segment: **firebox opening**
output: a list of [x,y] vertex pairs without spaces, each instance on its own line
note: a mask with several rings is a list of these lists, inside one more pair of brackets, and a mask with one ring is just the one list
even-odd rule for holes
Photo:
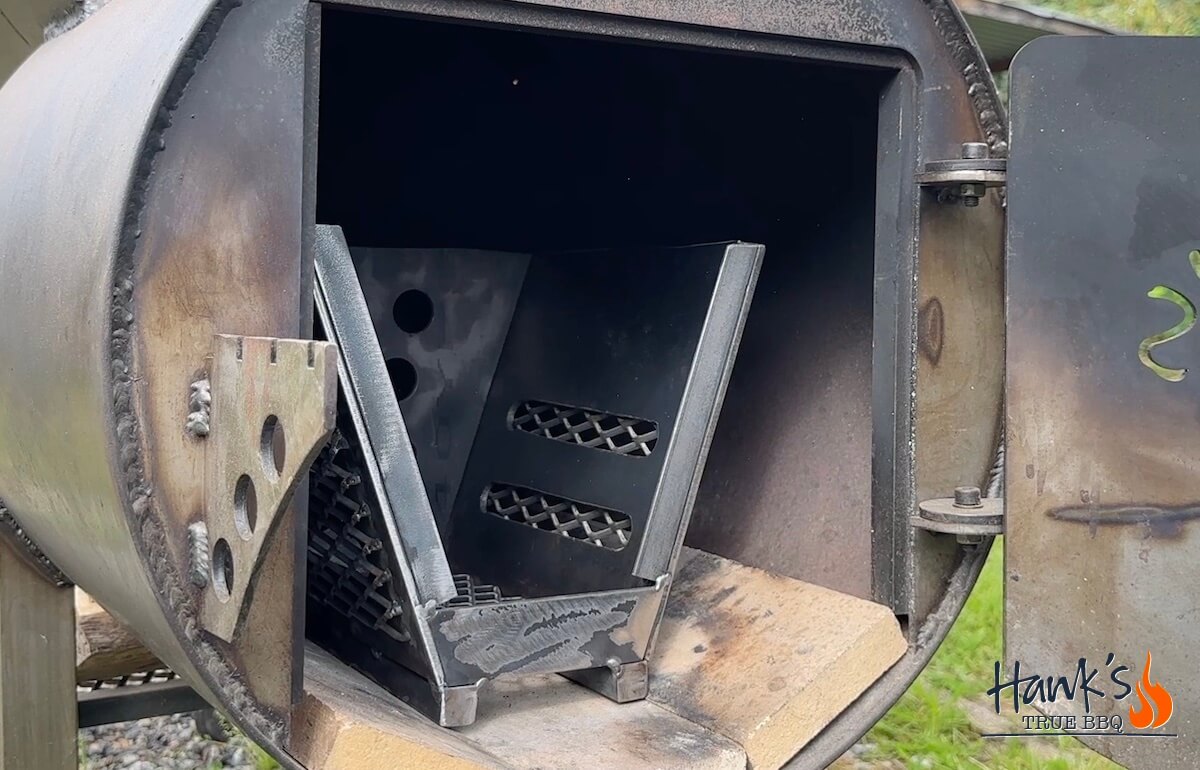
[[[766,256],[698,496],[687,543],[705,550],[859,596],[870,596],[871,565],[873,308],[876,267],[874,230],[879,97],[893,73],[805,61],[445,23],[326,7],[322,17],[317,222],[340,225],[351,247],[480,249],[524,254],[578,249],[671,246],[737,240],[766,244]],[[438,295],[403,312],[417,328],[440,314]],[[654,286],[597,287],[596,302],[608,291],[639,292],[653,303]]]

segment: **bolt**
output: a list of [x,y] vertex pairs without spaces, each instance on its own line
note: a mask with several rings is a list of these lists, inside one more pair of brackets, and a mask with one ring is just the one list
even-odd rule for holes
[[[978,183],[968,183],[960,185],[960,197],[964,206],[969,207],[977,207],[981,198],[986,195],[986,186]],[[988,144],[984,142],[966,142],[961,145],[961,155],[962,159],[980,160],[990,158],[990,149]]]
[[987,159],[990,155],[990,149],[988,144],[984,142],[968,142],[961,145],[961,157],[964,159]]
[[985,196],[986,192],[986,186],[978,183],[968,183],[960,185],[960,196],[965,207],[977,207],[981,198]]
[[973,486],[961,486],[954,489],[954,506],[957,508],[977,508],[982,506],[980,488]]

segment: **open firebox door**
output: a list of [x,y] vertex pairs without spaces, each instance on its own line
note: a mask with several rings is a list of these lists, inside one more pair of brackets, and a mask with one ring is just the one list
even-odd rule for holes
[[998,672],[994,705],[1002,712],[1063,717],[1049,722],[1028,719],[1021,727],[1079,734],[1086,744],[1133,768],[1193,768],[1200,748],[1200,692],[1193,680],[1200,663],[1200,614],[1196,588],[1200,565],[1200,374],[1187,370],[1200,362],[1200,336],[1192,332],[1200,290],[1200,61],[1200,41],[1189,39],[1105,38],[1045,38],[1029,45],[1014,61],[1010,88],[1012,121],[1008,197],[1006,668]]

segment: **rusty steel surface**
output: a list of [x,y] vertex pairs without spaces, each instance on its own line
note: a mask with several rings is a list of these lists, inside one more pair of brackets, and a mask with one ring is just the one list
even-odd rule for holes
[[[6,315],[0,354],[9,364],[0,375],[0,498],[46,555],[144,638],[147,645],[284,762],[296,650],[294,589],[304,561],[295,559],[295,519],[284,522],[269,549],[246,624],[257,631],[235,641],[234,655],[198,632],[197,588],[187,583],[188,526],[200,516],[202,463],[184,429],[189,388],[202,372],[213,333],[299,337],[310,278],[301,268],[302,236],[311,239],[312,171],[305,168],[304,112],[305,38],[314,20],[301,0],[258,0],[241,4],[179,0],[120,0],[34,53],[0,92],[0,300]],[[481,0],[364,0],[352,4],[434,17],[871,66],[898,73],[883,96],[873,247],[890,262],[876,274],[875,369],[870,389],[871,485],[846,512],[859,532],[844,545],[819,530],[760,560],[822,583],[805,556],[834,552],[849,570],[846,586],[888,603],[933,638],[950,625],[953,612],[933,612],[945,594],[948,575],[974,575],[955,548],[907,527],[916,500],[943,496],[960,483],[982,484],[990,466],[1000,408],[1002,322],[999,197],[991,193],[977,210],[944,206],[916,189],[914,173],[923,161],[954,157],[963,141],[987,140],[996,156],[1005,154],[1005,129],[990,79],[956,9],[942,0],[784,2],[568,0],[500,3]],[[834,738],[820,738],[796,760],[798,768],[823,766],[852,733],[865,731],[908,683],[905,675],[886,679],[846,713]],[[804,531],[803,506],[772,505],[757,526],[763,537]],[[795,458],[834,479],[839,471],[814,431],[812,442],[792,441]],[[806,501],[814,490],[781,472],[772,481],[776,501]],[[834,516],[843,497],[834,490],[807,511]],[[917,645],[901,669],[907,672],[932,650]],[[806,365],[802,351],[787,350],[797,368]],[[845,443],[847,452],[863,444],[861,434]],[[771,431],[798,415],[783,413]]]
[[[113,292],[117,254],[132,248],[133,238],[123,225],[134,172],[142,163],[145,133],[170,83],[173,68],[207,15],[208,7],[181,2],[117,4],[75,31],[41,47],[0,90],[0,108],[8,118],[0,126],[0,145],[6,148],[0,167],[3,219],[0,224],[0,296],[14,316],[6,321],[0,349],[14,365],[0,379],[5,440],[0,456],[0,487],[10,511],[49,557],[138,631],[172,666],[196,675],[162,610],[138,542],[122,466],[138,456],[134,446],[122,462],[118,447],[117,405],[129,406],[131,384],[127,364],[112,348],[126,340],[113,337]],[[49,82],[58,84],[52,99],[45,91]],[[121,434],[132,440],[131,425],[124,423]],[[113,46],[122,37],[129,47]]]
[[[234,9],[233,3],[127,1],[108,5],[83,24],[41,47],[0,91],[0,106],[7,118],[0,130],[3,217],[0,223],[0,270],[6,307],[16,314],[6,325],[0,347],[15,365],[3,375],[5,449],[0,454],[0,492],[16,520],[51,559],[138,633],[157,654],[264,745],[282,745],[293,679],[277,647],[272,668],[244,677],[234,659],[199,635],[195,589],[184,582],[187,520],[197,507],[170,516],[163,505],[204,478],[197,459],[170,468],[174,456],[158,448],[167,435],[184,437],[188,385],[202,368],[213,331],[295,336],[298,330],[298,248],[300,224],[300,125],[303,27],[296,47],[285,33],[285,20],[303,11],[303,3],[258,2]],[[178,111],[204,94],[188,86],[213,53],[230,56],[215,40],[222,35],[248,58],[264,61],[242,105],[227,100],[209,110]],[[295,113],[294,155],[269,110],[269,74],[295,79],[296,100],[279,106],[279,118]],[[170,429],[154,431],[148,403],[171,400]],[[271,623],[290,636],[290,557],[285,613],[275,612]],[[295,184],[262,184],[283,167],[294,167]],[[235,316],[266,311],[277,320],[253,323]],[[263,676],[276,680],[271,697],[258,697]],[[192,200],[174,190],[170,199],[161,188],[174,184],[190,188]],[[251,38],[265,29],[256,48],[236,39],[238,29]],[[147,295],[156,275],[179,278]],[[179,330],[204,344],[180,347]],[[253,660],[256,641],[242,647],[241,660]],[[256,263],[257,254],[278,256],[275,265]],[[242,160],[225,166],[216,161],[241,152]],[[225,217],[206,216],[212,206],[224,207]],[[248,73],[243,67],[227,76],[234,82]],[[153,361],[157,350],[179,359]],[[266,131],[276,152],[263,152]],[[197,133],[211,136],[208,150]]]
[[[233,641],[264,549],[299,485],[307,482],[309,467],[334,427],[337,394],[336,349],[330,342],[218,335],[214,342],[210,376],[212,383],[211,430],[204,439],[205,483],[204,535],[212,550],[204,549],[202,562],[208,566],[207,574],[197,568],[195,553],[188,567],[195,583],[197,574],[205,577],[207,585],[202,595],[201,621],[206,631],[226,641]],[[189,525],[189,534],[196,531],[201,522]]]
[[[291,338],[311,336],[300,324],[302,306],[299,255],[301,249],[305,3],[301,0],[259,0],[217,6],[203,53],[194,64],[185,57],[177,77],[187,77],[178,99],[167,114],[170,123],[148,139],[158,146],[145,181],[144,201],[138,216],[138,235],[130,264],[131,293],[126,304],[135,332],[131,357],[141,381],[132,409],[142,436],[144,476],[153,486],[152,506],[165,534],[159,545],[177,565],[187,557],[186,527],[197,521],[206,504],[193,478],[204,473],[202,445],[181,429],[181,398],[208,364],[214,334]],[[264,548],[248,611],[230,651],[208,646],[205,638],[183,629],[188,644],[210,660],[208,667],[234,693],[244,686],[245,703],[263,709],[262,726],[282,740],[300,683],[299,647],[304,617],[296,612],[298,593],[302,593],[304,560],[296,556],[297,511],[294,505],[280,520]],[[198,602],[200,590],[188,582],[180,593],[165,571],[154,576],[171,603],[170,616]]]
[[[1142,672],[1148,651],[1153,657],[1149,680],[1162,682],[1174,699],[1174,717],[1158,731],[1179,737],[1157,740],[1096,736],[1082,740],[1130,767],[1195,768],[1200,736],[1196,723],[1200,694],[1190,682],[1200,662],[1200,625],[1196,621],[1197,487],[1200,375],[1182,371],[1200,360],[1193,325],[1200,283],[1200,130],[1198,123],[1200,48],[1193,39],[1066,38],[1038,40],[1017,57],[1012,75],[1013,131],[1009,203],[1008,442],[1006,568],[1006,653],[1009,671],[1020,660],[1022,675],[1069,676],[1081,657],[1099,669],[1108,698],[1090,698],[1091,714],[1119,714],[1133,731],[1130,709],[1137,697],[1116,701],[1104,661],[1113,652],[1133,683]],[[1047,713],[1083,715],[1083,700],[1050,704]]]

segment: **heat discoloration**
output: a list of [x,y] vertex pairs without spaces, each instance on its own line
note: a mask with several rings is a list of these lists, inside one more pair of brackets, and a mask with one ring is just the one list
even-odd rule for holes
[[940,360],[944,343],[944,312],[941,301],[934,296],[923,305],[918,314],[918,325],[917,332],[919,349],[932,365],[936,366]]
[[748,567],[699,551],[685,548],[652,658],[649,700],[689,720],[719,732],[743,745],[754,768],[780,767],[904,653],[907,646],[894,615],[883,606],[834,591]]
[[[86,191],[87,204],[77,206],[76,222],[54,221],[48,230],[53,251],[71,255],[69,260],[85,267],[78,269],[43,258],[47,255],[38,238],[28,238],[29,265],[53,265],[56,270],[43,269],[46,275],[54,274],[55,288],[79,308],[104,306],[103,314],[90,312],[61,317],[80,320],[70,329],[91,338],[92,342],[44,345],[54,354],[45,358],[73,362],[64,379],[42,375],[44,385],[58,397],[58,382],[64,382],[71,390],[59,411],[77,419],[69,435],[72,443],[83,448],[73,454],[70,446],[59,447],[51,437],[25,444],[39,444],[28,462],[22,455],[20,471],[34,471],[31,481],[28,473],[5,473],[6,488],[14,483],[23,494],[16,498],[23,511],[47,511],[35,523],[44,536],[56,531],[54,519],[75,510],[88,512],[91,521],[84,522],[83,531],[107,536],[106,528],[116,534],[104,542],[115,541],[118,549],[96,548],[94,538],[80,538],[78,527],[62,538],[42,538],[58,555],[69,556],[72,569],[89,578],[122,604],[139,623],[139,631],[148,634],[157,644],[177,656],[186,668],[188,659],[201,670],[204,687],[217,688],[221,699],[243,726],[249,725],[258,740],[278,738],[275,713],[271,724],[264,727],[258,704],[267,688],[259,687],[255,677],[249,677],[249,685],[234,674],[223,655],[196,635],[194,593],[181,579],[183,540],[180,526],[194,515],[194,506],[175,505],[171,489],[176,478],[185,478],[178,468],[156,460],[182,431],[179,409],[180,373],[194,370],[201,363],[188,353],[186,362],[170,361],[165,369],[159,366],[150,344],[143,347],[143,339],[160,331],[149,306],[158,297],[180,300],[147,288],[134,302],[134,241],[144,236],[149,244],[155,237],[152,221],[143,221],[142,210],[147,198],[173,195],[168,183],[172,180],[217,180],[207,187],[213,200],[236,198],[242,191],[230,191],[231,178],[200,165],[186,171],[163,155],[153,169],[162,185],[151,189],[149,182],[153,155],[165,146],[166,154],[192,143],[181,141],[181,121],[213,119],[212,111],[187,109],[173,115],[176,101],[197,65],[202,69],[237,73],[249,90],[258,94],[279,94],[236,61],[236,51],[254,51],[254,46],[233,45],[234,53],[220,47],[208,48],[227,9],[237,3],[220,3],[222,9],[198,36],[197,45],[184,44],[188,61],[179,77],[159,70],[175,66],[175,41],[188,39],[207,12],[210,3],[191,4],[196,10],[185,9],[188,23],[164,33],[153,14],[145,13],[151,23],[142,26],[155,32],[149,40],[174,41],[156,59],[134,55],[139,47],[116,35],[110,38],[122,43],[108,47],[119,52],[117,58],[137,64],[131,77],[109,66],[103,45],[93,45],[95,71],[103,74],[96,92],[118,94],[126,108],[115,113],[105,107],[106,121],[119,131],[98,133],[68,109],[57,123],[80,135],[104,138],[93,143],[109,149],[97,163],[116,171],[103,176],[91,174],[89,163],[63,163],[72,174],[41,173],[43,169],[30,168],[30,173],[12,177],[33,180],[68,178],[68,188]],[[745,35],[751,45],[771,49],[784,34],[814,37],[821,33],[858,43],[875,41],[896,48],[912,49],[911,56],[919,62],[926,87],[915,112],[932,113],[922,124],[921,141],[934,149],[946,145],[947,136],[957,142],[965,127],[950,114],[959,89],[956,79],[951,86],[945,82],[948,72],[937,45],[927,51],[929,22],[917,19],[919,4],[903,5],[893,21],[887,3],[863,2],[859,13],[855,3],[820,2],[808,10],[786,0],[773,0],[750,12],[731,0],[687,2],[658,4],[653,11],[676,23],[655,28],[654,34],[669,36],[672,29],[690,29],[710,42],[716,38],[718,25],[743,25],[747,30],[773,33],[769,35]],[[295,210],[276,206],[277,200],[264,198],[256,202],[251,222],[215,216],[214,223],[246,233],[267,221],[278,226],[264,242],[251,235],[236,244],[245,250],[205,250],[206,239],[183,235],[175,226],[187,226],[188,206],[181,209],[179,218],[166,217],[182,248],[172,260],[194,269],[196,264],[221,266],[261,257],[255,246],[277,246],[286,253],[293,245],[290,215],[280,215],[281,211]],[[258,151],[250,156],[256,159],[276,151],[286,156],[293,148],[287,144],[294,135],[278,127],[284,123],[268,119],[270,142],[259,142],[251,123],[256,114],[244,109],[246,100],[231,98],[223,100],[236,112],[236,130],[212,132],[221,140],[210,159],[237,155],[233,140],[251,136]],[[276,289],[294,286],[291,256],[275,263],[281,269],[245,279],[252,300],[237,307],[235,299],[218,307],[219,311],[230,313],[222,318],[239,322],[262,305],[278,308],[287,307],[286,292],[272,293]],[[944,0],[927,0],[928,8],[944,10],[937,29],[957,36],[954,50],[956,59],[972,58],[974,51]],[[61,307],[43,302],[50,309],[21,308],[30,312],[13,312],[15,331],[49,329]],[[86,541],[86,547],[109,558],[129,556],[128,564],[136,563],[139,556],[145,569],[121,570],[137,579],[106,576],[103,563],[89,558],[82,547],[72,544],[71,539]],[[291,571],[286,557],[278,578],[263,586],[256,600],[257,606],[285,606],[287,597],[268,592],[290,584]],[[279,191],[284,199],[294,188],[268,169],[245,170],[245,175],[268,193]],[[625,8],[630,15],[649,15],[652,11],[633,2],[587,2],[583,0],[561,0],[559,6],[595,10]],[[119,229],[117,217],[110,217],[106,201],[124,200],[128,193],[129,201],[120,223],[121,252],[117,265],[110,260],[109,236]],[[106,11],[54,47],[65,51],[85,34],[88,26],[105,25],[105,13],[120,21],[121,3],[113,3]],[[72,141],[59,141],[59,133],[47,132],[56,158],[75,162]],[[252,324],[259,319],[253,318],[244,326],[214,330],[231,332],[294,335],[293,329],[258,328]],[[280,660],[278,656],[245,656],[250,666],[270,677],[285,666],[253,665]],[[198,77],[189,96],[209,93],[223,98],[228,91]],[[187,320],[197,322],[197,340],[206,338],[215,328],[201,328],[220,319],[197,312]],[[43,468],[62,476],[63,455],[73,462],[66,464],[74,470],[69,481],[44,482]],[[259,0],[230,17],[234,27],[257,9],[270,7],[272,0]],[[49,186],[48,209],[60,212],[71,199]],[[136,173],[129,179],[126,146],[132,142],[139,144]],[[288,36],[274,36],[268,56],[287,55]],[[150,111],[143,110],[139,91],[120,84],[143,84],[154,100]],[[137,268],[152,273],[157,270],[145,248],[137,253]],[[140,134],[151,121],[163,90],[169,97],[147,137]],[[974,98],[979,83],[987,84],[986,73],[977,68],[971,77],[971,94]],[[479,3],[458,5],[508,11],[516,4]],[[93,422],[103,427],[107,443],[81,441],[93,436]],[[78,111],[86,117],[87,93],[81,99],[60,99],[73,110],[78,103],[86,106]],[[598,32],[582,21],[584,14],[577,14],[567,19],[583,31]],[[227,289],[229,285],[217,276],[210,287],[200,286],[198,292]],[[96,391],[94,380],[103,383],[105,400],[87,397],[85,390]],[[89,345],[112,353],[112,359],[97,362]],[[154,8],[154,2],[131,6],[130,16]],[[118,119],[122,112],[132,117],[133,127],[124,129]],[[938,458],[921,458],[925,467],[943,467]],[[64,373],[63,368],[31,367],[35,372]],[[160,412],[156,400],[159,394],[169,395]],[[112,289],[112,313],[109,325],[107,294]],[[30,490],[46,493],[43,500],[32,500]],[[969,377],[949,384],[977,383],[979,378]],[[31,282],[21,280],[21,290],[30,295]],[[843,5],[852,12],[848,18],[837,15]],[[164,337],[161,343],[165,349],[178,341]],[[189,199],[188,204],[206,204],[204,197]],[[138,25],[126,25],[121,32],[131,34]],[[604,16],[596,26],[611,23],[612,16]],[[6,415],[6,429],[19,416]],[[48,434],[55,434],[43,424],[36,429]],[[980,423],[990,417],[976,409]],[[21,436],[29,434],[24,423],[19,423]],[[136,548],[123,548],[129,540],[137,541]],[[65,279],[84,274],[85,282]],[[266,287],[265,297],[257,295],[257,287]],[[160,49],[154,45],[145,46],[152,54]],[[300,301],[305,302],[309,292],[301,291]],[[98,347],[98,331],[106,337]],[[114,529],[106,524],[110,519],[119,525]],[[937,482],[924,479],[923,484],[937,486]],[[947,455],[960,445],[947,446]],[[103,302],[95,302],[97,292],[103,296]],[[119,487],[119,494],[109,491],[108,487]],[[106,335],[112,331],[111,350]],[[290,314],[272,320],[290,320]],[[139,271],[136,281],[147,277]],[[5,301],[9,309],[19,305]],[[23,159],[28,153],[13,153]],[[55,292],[46,292],[53,302]],[[987,113],[980,116],[990,124]],[[107,459],[107,464],[90,458]],[[112,275],[111,287],[105,277]],[[90,85],[92,79],[79,78]],[[866,51],[866,45],[853,50]],[[299,162],[288,167],[299,169]],[[966,459],[957,465],[971,464]]]
[[299,272],[302,78],[265,59],[261,42],[297,16],[300,0],[270,0],[248,4],[219,1],[181,67],[145,147],[113,289],[113,350],[128,379],[114,382],[119,411],[128,425],[126,482],[145,540],[146,561],[155,576],[168,617],[176,618],[203,674],[268,745],[283,742],[296,670],[291,664],[293,636],[292,518],[284,514],[263,561],[282,565],[256,593],[248,628],[231,656],[204,641],[198,632],[198,588],[186,578],[190,556],[185,528],[202,508],[203,445],[182,427],[187,411],[179,399],[204,367],[216,332],[289,337],[299,336]]

